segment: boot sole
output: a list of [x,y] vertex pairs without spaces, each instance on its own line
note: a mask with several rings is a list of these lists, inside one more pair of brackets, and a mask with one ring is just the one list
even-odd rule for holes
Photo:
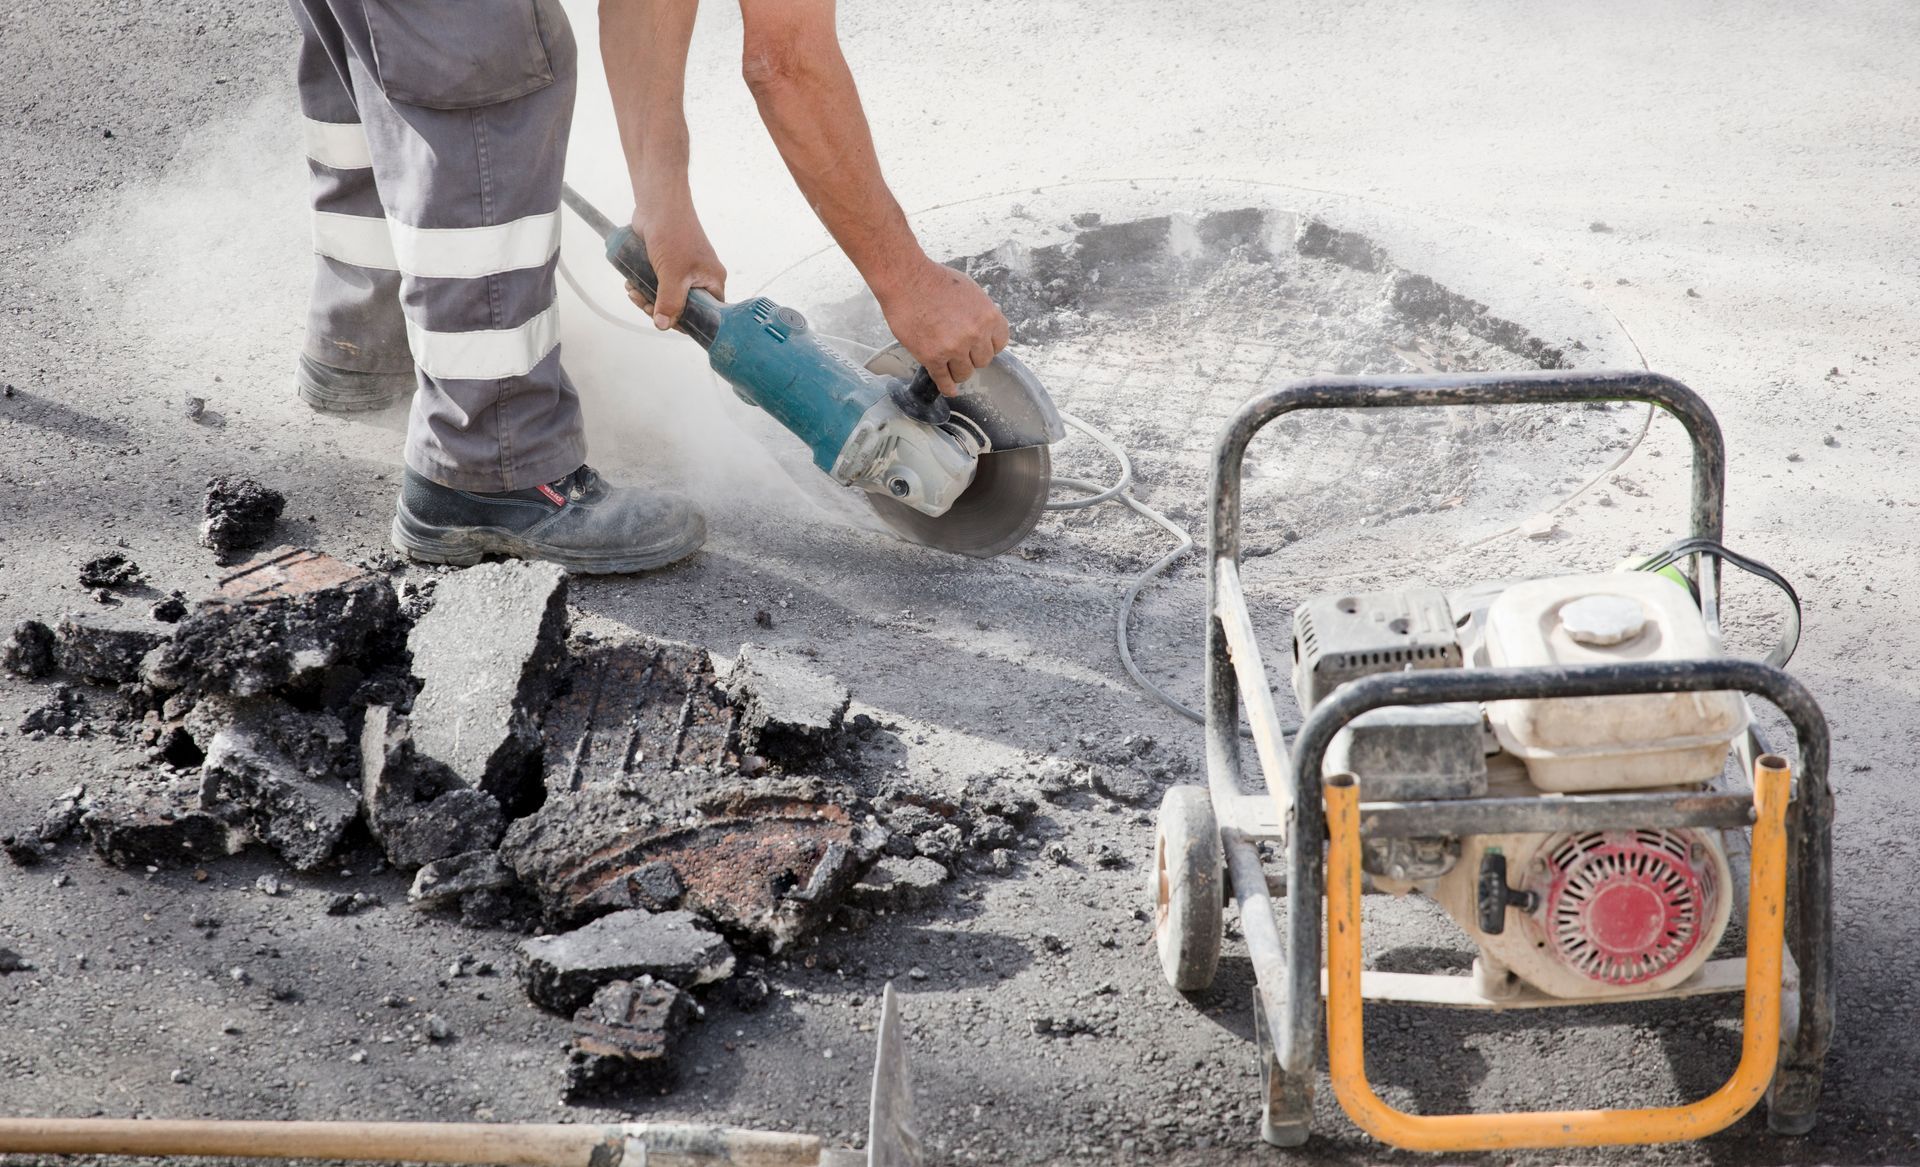
[[628,574],[661,568],[692,555],[705,543],[705,520],[697,520],[683,537],[660,547],[601,553],[580,552],[543,546],[501,528],[471,527],[439,527],[419,522],[403,510],[396,515],[389,530],[392,544],[412,560],[462,567],[476,565],[488,554],[555,563],[574,574]]

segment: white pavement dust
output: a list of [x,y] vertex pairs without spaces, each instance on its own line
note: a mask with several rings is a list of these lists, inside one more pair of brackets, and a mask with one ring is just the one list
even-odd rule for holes
[[186,395],[205,397],[217,421],[234,412],[304,423],[292,386],[293,365],[302,340],[312,264],[310,214],[304,195],[306,170],[292,95],[276,94],[257,101],[234,120],[187,133],[160,179],[124,188],[79,223],[72,245],[80,269],[99,283],[106,309],[116,315],[110,334],[137,356],[145,381],[139,392],[178,401]]

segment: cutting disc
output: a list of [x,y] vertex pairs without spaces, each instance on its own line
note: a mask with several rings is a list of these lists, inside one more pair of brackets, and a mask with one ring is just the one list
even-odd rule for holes
[[1036,446],[982,454],[972,482],[944,515],[931,516],[895,500],[870,492],[863,492],[870,507],[892,529],[912,541],[942,550],[987,559],[1014,548],[1035,527],[1047,501],[1051,477],[1051,459],[1048,447]]
[[[988,559],[1012,549],[1034,528],[1045,508],[1051,485],[1051,456],[1047,442],[1061,436],[1056,412],[1038,380],[1010,354],[1003,353],[961,386],[961,393],[950,401],[955,413],[973,418],[998,446],[1031,441],[1012,448],[998,448],[979,457],[973,481],[944,515],[932,516],[879,493],[862,492],[870,508],[888,527],[909,540],[944,551]],[[911,377],[917,366],[896,344],[873,355],[866,363],[868,370],[888,376]]]

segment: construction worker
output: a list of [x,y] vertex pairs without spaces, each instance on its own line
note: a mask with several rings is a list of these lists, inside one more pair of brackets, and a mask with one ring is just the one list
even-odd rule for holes
[[[691,554],[704,541],[704,518],[683,496],[609,484],[589,467],[580,400],[561,363],[555,286],[561,189],[576,81],[576,46],[559,0],[290,0],[303,34],[298,70],[315,214],[316,275],[296,386],[308,404],[333,413],[379,408],[414,390],[393,543],[415,559],[468,565],[488,553],[549,560],[579,572],[630,572],[663,566]],[[744,24],[743,72],[763,119],[801,191],[872,288],[894,335],[948,393],[1006,344],[1006,320],[975,283],[924,254],[882,176],[857,92],[836,38],[834,0],[739,0]],[[637,207],[633,221],[661,278],[658,304],[635,297],[662,329],[673,326],[692,286],[724,296],[725,271],[706,236],[691,199],[682,85],[698,0],[601,0],[601,46]]]

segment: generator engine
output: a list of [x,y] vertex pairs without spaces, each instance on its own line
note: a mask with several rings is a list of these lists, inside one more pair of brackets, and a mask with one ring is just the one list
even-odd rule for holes
[[[1636,829],[1542,834],[1365,840],[1363,864],[1377,890],[1429,895],[1481,950],[1474,974],[1483,996],[1510,996],[1521,982],[1557,998],[1596,998],[1671,989],[1707,962],[1728,924],[1732,876],[1719,833],[1692,829]],[[1698,788],[1719,776],[1734,738],[1746,729],[1746,705],[1735,692],[1567,698],[1378,709],[1356,718],[1338,733],[1326,753],[1325,773],[1354,773],[1363,802],[1551,795],[1569,792]],[[1656,574],[1623,572],[1542,580],[1448,594],[1428,588],[1316,597],[1295,610],[1293,687],[1304,712],[1349,680],[1379,672],[1472,665],[1545,666],[1715,657],[1721,650],[1686,588]]]

